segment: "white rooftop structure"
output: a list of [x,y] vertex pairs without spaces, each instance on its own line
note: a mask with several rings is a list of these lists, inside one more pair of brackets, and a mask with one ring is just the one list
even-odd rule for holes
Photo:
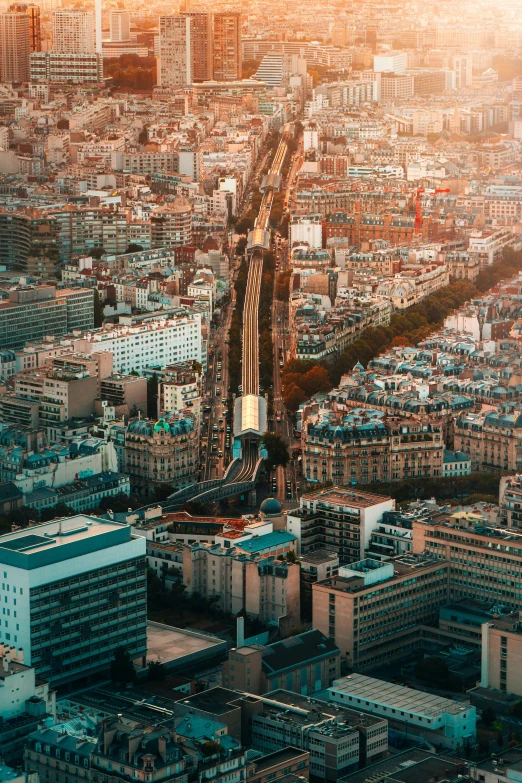
[[439,742],[446,747],[454,748],[468,740],[473,743],[476,735],[476,709],[468,703],[456,701],[360,674],[354,673],[334,681],[333,685],[328,689],[330,701],[381,716],[393,721],[422,729],[434,737],[433,741]]

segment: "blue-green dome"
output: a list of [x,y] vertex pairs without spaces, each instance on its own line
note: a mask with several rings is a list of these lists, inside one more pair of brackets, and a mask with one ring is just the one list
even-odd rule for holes
[[266,498],[262,503],[259,510],[267,516],[276,516],[280,514],[282,509],[279,501],[275,498]]
[[159,419],[154,426],[154,432],[159,432],[163,431],[167,433],[171,432],[170,431],[170,427],[168,423],[163,419]]

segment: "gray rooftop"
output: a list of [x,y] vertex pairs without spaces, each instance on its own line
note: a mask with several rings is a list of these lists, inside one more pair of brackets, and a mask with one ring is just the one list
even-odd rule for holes
[[41,567],[91,553],[130,541],[132,537],[130,527],[118,523],[84,515],[78,515],[43,524],[0,536],[0,563],[27,570]]

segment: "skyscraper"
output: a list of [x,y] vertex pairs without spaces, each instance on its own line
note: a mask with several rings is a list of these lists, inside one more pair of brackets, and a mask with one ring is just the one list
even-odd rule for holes
[[191,37],[191,63],[192,81],[199,82],[206,81],[212,79],[212,21],[211,14],[206,12],[193,12],[187,11],[181,15],[190,18],[192,22]]
[[34,4],[14,3],[9,6],[9,12],[26,13],[29,18],[30,50],[32,52],[36,52],[41,51],[41,31],[40,10],[40,6]]
[[57,52],[78,53],[95,53],[96,49],[95,22],[95,16],[93,12],[79,9],[60,9],[52,12],[52,29],[53,51]]
[[214,14],[214,31],[213,35],[214,61],[214,79],[218,81],[232,81],[241,79],[242,71],[241,28],[241,14],[237,12],[224,12]]
[[123,10],[115,10],[110,12],[110,38],[111,42],[117,42],[128,41],[130,38],[130,12]]
[[159,68],[159,82],[161,86],[176,87],[182,87],[192,82],[191,55],[192,20],[190,16],[181,15],[161,16],[159,22],[160,63]]
[[29,15],[24,12],[8,12],[0,14],[0,77],[2,82],[24,82],[29,80],[30,44],[30,22]]

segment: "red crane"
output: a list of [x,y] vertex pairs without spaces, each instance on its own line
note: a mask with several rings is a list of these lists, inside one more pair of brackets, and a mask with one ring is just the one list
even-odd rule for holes
[[[421,232],[423,218],[422,209],[421,194],[425,192],[425,188],[418,187],[416,194],[415,207],[415,215],[414,234],[418,236]],[[450,189],[443,189],[435,189],[434,194],[442,193],[451,193]]]
[[418,235],[421,233],[422,219],[422,213],[421,194],[425,192],[425,188],[419,187],[416,192],[415,209],[414,235]]

